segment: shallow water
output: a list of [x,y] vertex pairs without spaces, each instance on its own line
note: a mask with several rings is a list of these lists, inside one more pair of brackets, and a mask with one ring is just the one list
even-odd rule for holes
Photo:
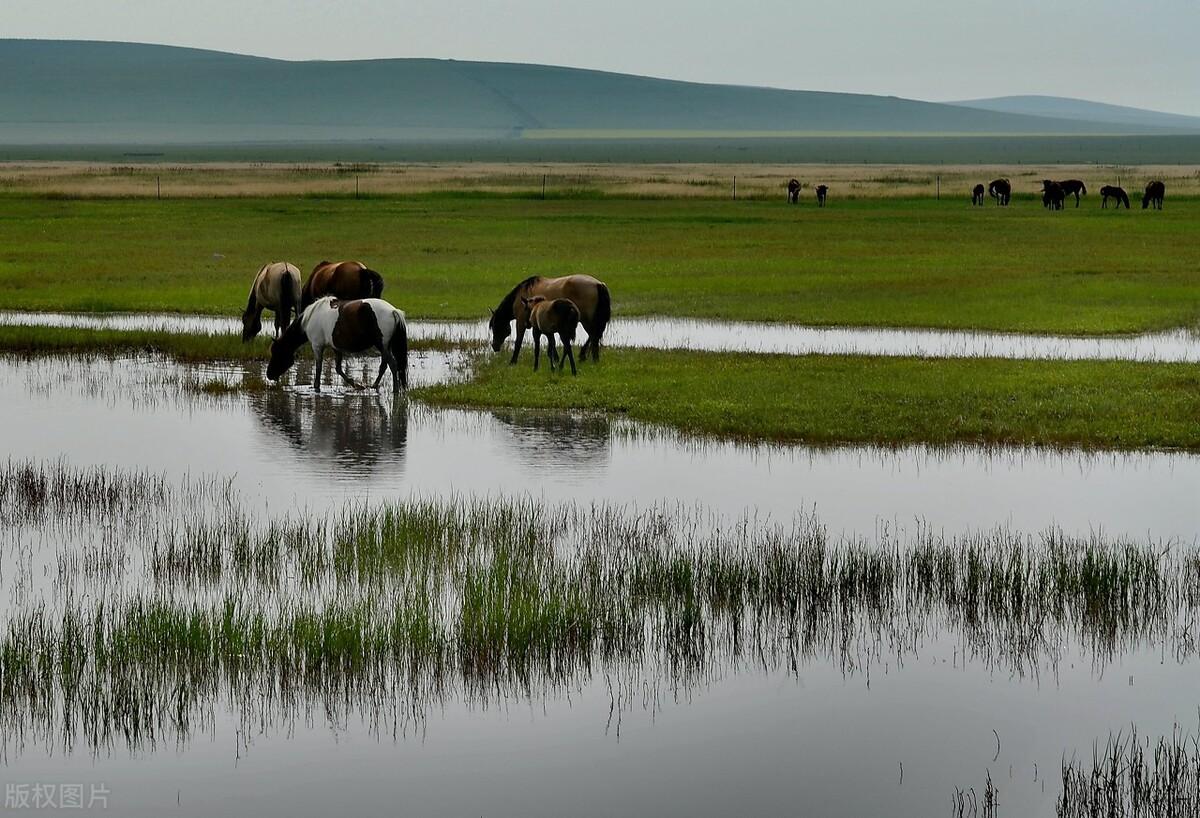
[[[163,735],[156,749],[63,752],[34,745],[9,752],[0,777],[6,783],[103,784],[110,815],[354,814],[485,815],[801,813],[836,816],[945,814],[954,787],[982,790],[987,770],[999,787],[1003,815],[1052,814],[1061,759],[1135,722],[1145,736],[1169,731],[1174,723],[1195,724],[1195,659],[1177,659],[1160,645],[1144,645],[1098,663],[1077,643],[1036,673],[1012,674],[979,656],[965,657],[952,628],[912,646],[903,657],[882,653],[869,672],[846,673],[845,667],[813,657],[793,670],[744,662],[678,687],[645,681],[633,668],[630,689],[598,672],[570,687],[507,692],[485,703],[451,698],[420,722],[392,731],[356,719],[331,721],[319,707],[289,724],[248,724],[229,707],[218,707],[210,724],[182,742]],[[262,387],[260,367],[181,367],[160,358],[86,359],[0,358],[0,449],[10,456],[163,471],[172,480],[203,474],[230,476],[236,490],[271,514],[337,509],[350,502],[455,492],[625,504],[679,503],[735,517],[748,511],[786,521],[799,512],[815,514],[831,530],[873,542],[883,530],[912,529],[921,521],[952,534],[1004,527],[1034,533],[1055,525],[1072,532],[1194,542],[1200,529],[1200,457],[1191,454],[857,447],[826,449],[706,442],[603,417],[513,412],[440,411],[385,394],[337,390],[318,396],[305,386]],[[454,377],[460,357],[428,352],[412,359],[414,383]],[[307,383],[311,373],[302,367],[292,380]],[[227,395],[216,384],[243,385]]]
[[[619,347],[789,354],[839,354],[946,358],[990,357],[1013,359],[1078,360],[1116,360],[1166,362],[1200,362],[1200,333],[1187,329],[1130,336],[1095,338],[1009,333],[840,327],[825,328],[796,325],[651,317],[616,319],[605,334],[606,344]],[[160,314],[103,314],[29,313],[10,311],[0,313],[0,325],[57,326],[93,329],[144,330],[197,334],[240,334],[241,322],[237,318]],[[413,320],[409,323],[410,337],[481,344],[489,338],[486,322]]]

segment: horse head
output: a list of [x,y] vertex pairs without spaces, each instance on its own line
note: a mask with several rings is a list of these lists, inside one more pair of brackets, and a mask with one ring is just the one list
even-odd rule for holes
[[242,316],[243,327],[242,336],[242,341],[247,344],[254,339],[262,329],[261,314],[261,310],[253,309],[247,309]]
[[511,320],[502,320],[495,309],[492,309],[488,324],[488,328],[492,335],[492,340],[491,345],[494,352],[499,352],[504,342],[511,333]]

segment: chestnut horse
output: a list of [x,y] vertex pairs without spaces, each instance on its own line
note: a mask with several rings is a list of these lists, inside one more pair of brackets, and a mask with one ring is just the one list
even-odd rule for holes
[[258,272],[252,285],[247,306],[242,316],[243,327],[242,340],[248,342],[258,335],[262,328],[262,311],[270,308],[274,313],[274,324],[276,337],[289,326],[293,309],[299,316],[301,296],[301,282],[299,269],[286,261],[265,264]]
[[560,298],[551,301],[540,295],[522,300],[529,313],[535,346],[534,359],[534,372],[538,369],[540,353],[540,341],[543,334],[547,335],[548,355],[552,372],[558,363],[554,337],[557,333],[562,342],[564,351],[564,359],[570,362],[573,376],[578,375],[571,348],[580,322],[580,313],[575,304],[568,299]]
[[590,346],[593,361],[599,361],[599,351],[604,331],[611,317],[611,303],[609,290],[604,283],[588,275],[571,275],[557,278],[529,277],[514,287],[491,313],[488,326],[492,334],[492,349],[497,352],[512,332],[510,324],[515,321],[516,329],[513,352],[510,363],[516,363],[526,331],[530,327],[529,310],[523,299],[543,296],[548,300],[565,298],[574,303],[580,313],[580,322],[589,336],[580,350],[580,361],[585,360]]
[[377,352],[382,360],[373,388],[378,388],[385,372],[390,368],[392,372],[393,392],[398,393],[402,386],[407,389],[407,333],[404,313],[385,301],[375,298],[345,301],[326,296],[314,301],[271,347],[271,355],[266,374],[270,380],[276,380],[294,364],[297,351],[307,342],[311,344],[315,359],[314,391],[320,392],[323,357],[327,347],[334,350],[336,372],[346,382],[356,388],[364,388],[343,371],[343,354],[357,355]]
[[302,310],[319,298],[327,295],[346,300],[366,298],[379,298],[383,290],[383,279],[379,273],[356,261],[331,262],[323,261],[317,264],[303,286],[300,309]]

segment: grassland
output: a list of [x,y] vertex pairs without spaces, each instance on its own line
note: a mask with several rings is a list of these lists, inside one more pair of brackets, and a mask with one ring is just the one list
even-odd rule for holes
[[1049,214],[1028,193],[1009,209],[968,207],[962,195],[944,199],[849,199],[835,186],[830,208],[789,207],[778,197],[767,200],[612,198],[598,185],[582,181],[548,199],[458,191],[407,196],[177,199],[163,200],[1,196],[0,290],[9,309],[179,311],[237,315],[254,272],[265,260],[290,259],[306,269],[322,258],[362,258],[385,275],[386,295],[414,317],[482,317],[517,280],[532,274],[593,273],[611,284],[617,316],[646,314],[850,325],[1106,334],[1195,325],[1200,314],[1200,244],[1193,240],[1200,202],[1175,197],[1162,213],[1100,211],[1094,194],[1080,210]]
[[1104,362],[1034,362],[987,359],[935,360],[830,356],[753,356],[711,353],[610,350],[600,366],[585,365],[579,377],[533,371],[528,358],[511,368],[505,355],[478,359],[472,380],[423,388],[414,393],[425,400],[445,405],[595,410],[671,427],[686,433],[821,444],[868,443],[1063,445],[1123,449],[1154,447],[1200,450],[1200,369],[1195,366]]

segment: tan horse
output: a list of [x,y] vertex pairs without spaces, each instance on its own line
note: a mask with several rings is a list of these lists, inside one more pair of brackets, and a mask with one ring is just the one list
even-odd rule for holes
[[523,300],[541,296],[547,300],[566,299],[574,303],[579,312],[581,323],[588,335],[588,340],[580,349],[580,361],[585,360],[590,347],[594,361],[599,361],[599,350],[604,331],[611,317],[611,302],[609,290],[604,283],[588,275],[572,275],[556,278],[530,277],[521,282],[508,293],[492,313],[489,322],[493,350],[498,352],[504,341],[512,332],[510,324],[515,321],[516,333],[511,363],[515,364],[526,332],[530,327],[529,309]]
[[323,261],[316,265],[303,287],[300,307],[301,311],[319,298],[329,295],[342,300],[351,300],[365,298],[379,298],[383,290],[383,280],[380,274],[360,262],[354,261],[333,262]]
[[528,312],[535,344],[534,361],[534,371],[538,371],[541,335],[546,335],[551,372],[555,369],[558,362],[554,337],[556,333],[562,341],[565,360],[570,362],[573,376],[578,374],[571,347],[580,321],[580,312],[573,302],[565,298],[550,300],[541,295],[530,298],[523,298],[522,302]]
[[262,311],[270,308],[275,314],[274,322],[276,338],[289,325],[293,309],[299,316],[301,295],[300,273],[297,267],[287,262],[275,262],[264,265],[258,272],[252,285],[247,306],[242,316],[243,325],[242,340],[248,342],[258,335],[262,328]]

